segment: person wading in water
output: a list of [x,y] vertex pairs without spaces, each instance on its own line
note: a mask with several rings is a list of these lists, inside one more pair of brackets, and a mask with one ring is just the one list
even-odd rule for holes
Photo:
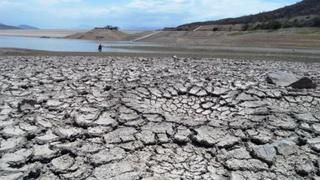
[[99,44],[98,49],[99,52],[102,52],[102,46],[103,45]]

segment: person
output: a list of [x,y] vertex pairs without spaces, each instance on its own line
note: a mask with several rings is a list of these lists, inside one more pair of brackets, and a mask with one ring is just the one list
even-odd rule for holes
[[98,49],[99,52],[102,52],[102,46],[103,45],[99,44]]

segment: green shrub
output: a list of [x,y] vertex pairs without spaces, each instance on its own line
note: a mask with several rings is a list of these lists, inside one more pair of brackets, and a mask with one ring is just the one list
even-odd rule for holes
[[312,27],[320,27],[320,17],[316,17],[312,19]]
[[249,28],[249,24],[244,24],[242,27],[242,31],[247,31]]

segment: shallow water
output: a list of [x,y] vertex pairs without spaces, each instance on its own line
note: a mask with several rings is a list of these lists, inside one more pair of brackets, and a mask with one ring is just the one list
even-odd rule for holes
[[[73,52],[98,52],[97,47],[98,49],[99,42],[95,41],[87,40],[61,39],[53,38],[46,38],[30,37],[8,36],[0,36],[0,48],[18,48],[38,50],[52,51]],[[140,50],[138,50],[119,48],[116,46],[153,46],[155,45],[137,42],[123,41],[116,42],[108,42],[102,43],[104,47],[102,52],[144,52]]]

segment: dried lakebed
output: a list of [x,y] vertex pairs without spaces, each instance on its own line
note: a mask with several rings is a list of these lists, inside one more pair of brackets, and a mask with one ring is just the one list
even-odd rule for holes
[[[86,57],[0,57],[0,179],[87,179],[91,180],[102,179],[134,180],[189,179],[241,180],[246,179],[319,179],[320,173],[320,87],[320,63],[310,63],[267,61],[250,61],[211,59],[144,58],[114,57],[104,58]],[[296,89],[289,87],[280,87],[266,82],[266,74],[276,70],[284,70],[310,78],[318,86],[311,89]]]

